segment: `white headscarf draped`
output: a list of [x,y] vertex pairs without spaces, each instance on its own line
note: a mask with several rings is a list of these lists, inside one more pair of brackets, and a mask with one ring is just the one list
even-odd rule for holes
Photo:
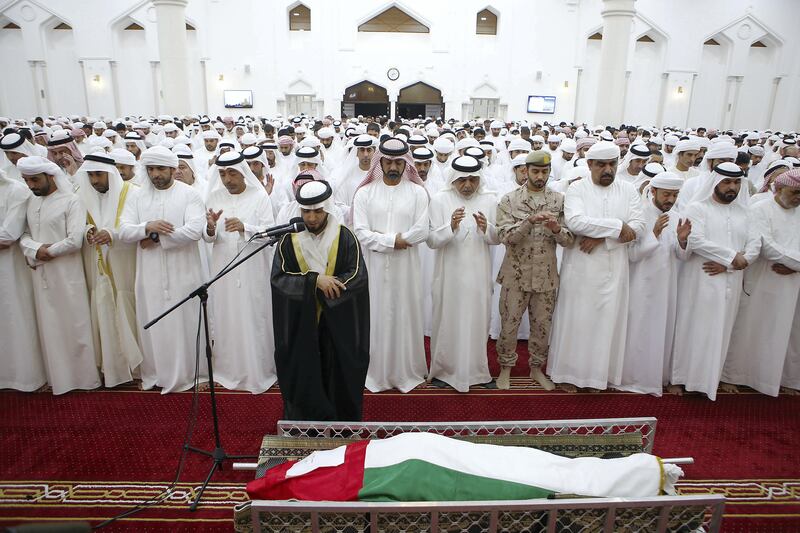
[[737,204],[743,208],[747,209],[749,202],[749,193],[742,170],[735,163],[727,162],[723,162],[716,166],[714,170],[709,174],[709,179],[706,179],[694,197],[694,201],[704,201],[712,197],[715,189],[719,183],[725,179],[732,177],[721,174],[719,170],[736,174],[742,181],[740,189],[736,199],[731,204]]
[[261,146],[251,146],[242,151],[245,158],[245,162],[252,161],[258,161],[263,164],[264,174],[264,180],[271,172],[271,170],[266,156],[266,152]]
[[[223,189],[227,190],[222,182],[219,173],[220,166],[237,170],[244,178],[245,188],[251,187],[258,190],[264,194],[268,193],[250,169],[246,161],[240,152],[230,151],[219,156],[216,163],[209,169],[208,180],[208,198],[217,190]],[[226,163],[239,160],[232,164],[227,164],[219,165],[219,163]]]
[[[117,210],[120,196],[124,183],[115,165],[91,160],[85,160],[74,176],[78,189],[76,193],[93,220],[95,225],[99,229],[111,229],[115,228]],[[108,176],[108,189],[106,193],[100,193],[92,186],[88,175],[88,171],[99,171],[106,172]]]
[[27,156],[18,160],[17,167],[22,176],[29,176],[42,173],[55,177],[55,183],[60,192],[73,193],[73,187],[70,181],[60,167],[46,158],[39,156]]
[[322,208],[328,215],[326,226],[321,235],[314,236],[311,232],[307,230],[296,234],[300,246],[310,271],[324,273],[326,269],[330,247],[335,239],[339,234],[340,223],[336,215],[336,210],[332,192],[328,183],[324,181],[311,181],[303,184],[298,190],[297,197],[304,195],[308,198],[313,198],[324,194],[327,189],[331,194],[321,202],[313,205],[302,205],[298,204],[296,216],[302,216],[302,209],[315,209]]
[[174,169],[178,167],[178,157],[168,149],[162,146],[154,146],[145,150],[140,157],[141,165],[140,171],[144,174],[137,182],[141,186],[143,190],[155,189],[147,173],[147,166],[166,166]]
[[[15,152],[20,153],[27,157],[38,156],[34,145],[27,140],[22,138],[20,134],[16,133],[10,133],[2,137],[2,141],[0,141],[0,148],[5,152]],[[20,139],[23,139],[21,145],[11,148],[7,147],[20,141]]]

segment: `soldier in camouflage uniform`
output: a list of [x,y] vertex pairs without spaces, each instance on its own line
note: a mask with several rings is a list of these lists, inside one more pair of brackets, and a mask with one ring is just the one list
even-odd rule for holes
[[496,346],[501,371],[497,381],[498,388],[507,389],[510,385],[510,373],[517,360],[516,346],[518,330],[523,313],[527,310],[530,322],[530,332],[528,343],[530,358],[531,379],[550,391],[555,387],[542,370],[548,352],[549,336],[559,281],[556,259],[556,244],[569,247],[575,239],[564,223],[564,196],[546,188],[551,166],[551,155],[543,150],[530,152],[526,160],[528,175],[526,185],[506,194],[498,205],[496,225],[500,241],[506,246],[506,253],[496,281],[501,285],[499,309],[501,320],[501,330]]

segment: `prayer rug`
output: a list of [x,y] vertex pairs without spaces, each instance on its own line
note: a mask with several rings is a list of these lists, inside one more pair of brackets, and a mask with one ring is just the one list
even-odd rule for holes
[[[405,395],[395,391],[365,395],[364,417],[373,421],[470,421],[607,418],[652,416],[658,419],[654,453],[664,457],[694,456],[696,464],[683,466],[687,476],[678,484],[681,494],[724,494],[728,499],[722,531],[740,533],[800,532],[800,468],[797,463],[797,444],[800,440],[800,397],[783,395],[775,399],[752,392],[719,395],[715,403],[697,395],[653,397],[612,391],[571,394],[532,388],[526,369],[512,378],[512,388],[506,391],[476,388],[467,394],[424,385]],[[162,492],[175,475],[192,398],[191,392],[160,395],[157,391],[139,392],[134,384],[110,390],[75,392],[60,396],[0,391],[0,526],[25,523],[83,520],[96,524]],[[187,507],[211,463],[193,453],[188,457],[178,485],[169,497],[154,507],[109,526],[105,531],[145,532],[230,531],[233,527],[233,507],[245,498],[243,487],[254,474],[226,469],[215,475],[199,509],[192,514]],[[273,432],[283,410],[277,386],[264,394],[221,391],[218,400],[224,448],[230,454],[257,454],[264,434]],[[209,394],[200,393],[200,414],[192,441],[196,447],[212,448]]]

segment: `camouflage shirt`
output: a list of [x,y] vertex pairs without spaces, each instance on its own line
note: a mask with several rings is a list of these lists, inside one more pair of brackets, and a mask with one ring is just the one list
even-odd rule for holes
[[[547,188],[541,192],[530,192],[526,185],[506,194],[500,201],[497,212],[496,226],[501,243],[505,245],[506,251],[497,279],[499,284],[525,291],[544,292],[557,289],[559,281],[556,258],[556,243],[569,247],[574,241],[574,235],[567,229],[564,219],[564,196]],[[530,223],[527,218],[533,214],[547,211],[555,214],[562,230],[554,235],[541,223]]]

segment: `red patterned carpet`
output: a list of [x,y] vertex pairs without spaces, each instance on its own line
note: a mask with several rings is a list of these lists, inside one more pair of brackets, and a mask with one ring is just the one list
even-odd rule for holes
[[[800,532],[800,468],[796,459],[800,436],[800,397],[771,398],[753,393],[722,394],[715,403],[696,396],[658,398],[621,393],[570,394],[529,389],[530,381],[516,376],[510,391],[476,389],[467,394],[424,386],[406,395],[392,392],[365,395],[365,419],[406,421],[562,419],[655,416],[658,420],[654,452],[665,457],[694,456],[696,464],[685,467],[686,477],[679,487],[683,493],[723,493],[729,498],[722,529],[727,532],[753,533]],[[85,519],[95,524],[159,493],[174,477],[192,396],[188,393],[161,395],[156,392],[140,392],[131,387],[59,396],[0,391],[0,525],[37,521]],[[232,506],[245,498],[242,487],[252,474],[227,470],[216,476],[200,510],[190,514],[185,504],[207,472],[208,462],[193,455],[188,460],[177,491],[162,504],[109,527],[104,531],[231,531]],[[224,391],[219,397],[221,424],[228,453],[256,453],[263,433],[273,432],[281,413],[280,393],[275,388],[260,396]],[[211,446],[208,393],[201,396],[201,416],[193,443],[203,449]],[[520,367],[516,375],[528,372]]]

